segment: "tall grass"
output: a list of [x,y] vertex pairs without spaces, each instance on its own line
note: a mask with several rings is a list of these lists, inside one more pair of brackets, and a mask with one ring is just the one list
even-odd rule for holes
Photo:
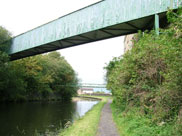
[[111,107],[113,115],[113,118],[116,124],[118,129],[121,136],[182,136],[181,129],[178,128],[181,128],[180,124],[176,124],[174,120],[174,122],[166,123],[163,122],[156,124],[153,122],[152,123],[152,119],[141,114],[141,112],[136,108],[131,109],[127,112],[124,111],[119,107],[114,104],[112,104]]

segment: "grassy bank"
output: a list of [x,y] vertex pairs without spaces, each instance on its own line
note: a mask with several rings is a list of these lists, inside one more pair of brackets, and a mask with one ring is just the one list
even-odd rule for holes
[[156,124],[152,122],[152,119],[141,114],[139,110],[135,109],[134,108],[127,112],[124,112],[121,107],[118,107],[113,104],[112,103],[111,107],[113,115],[113,118],[116,124],[118,129],[121,136],[180,136],[182,131],[177,129],[180,127],[178,123],[178,125],[173,122],[168,123],[164,122],[163,122]]
[[70,127],[66,129],[58,135],[61,136],[95,136],[97,131],[99,121],[100,117],[101,111],[104,105],[107,101],[108,98],[106,97],[96,97],[98,98],[102,98],[102,101],[100,102],[96,105],[88,112],[87,112],[85,116],[75,121]]

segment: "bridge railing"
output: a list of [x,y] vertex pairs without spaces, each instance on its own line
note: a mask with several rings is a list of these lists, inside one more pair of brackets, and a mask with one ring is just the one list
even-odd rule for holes
[[91,84],[87,83],[89,84],[60,84],[56,86],[62,86],[65,87],[63,86],[68,87],[72,87],[85,88],[106,88],[106,84]]

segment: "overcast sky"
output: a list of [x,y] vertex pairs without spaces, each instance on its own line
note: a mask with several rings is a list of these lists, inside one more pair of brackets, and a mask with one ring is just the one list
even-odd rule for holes
[[[0,0],[1,5],[0,12],[0,26],[3,26],[11,32],[15,36],[41,25],[58,18],[64,15],[84,7],[99,1],[101,0],[42,0]],[[103,68],[113,57],[117,57],[123,54],[124,47],[123,44],[124,37],[119,37],[115,38],[97,42],[86,44],[79,46],[66,49],[60,50],[59,51],[66,59],[72,66],[78,74],[78,78],[79,77],[83,83],[96,83],[100,84],[104,83],[104,75],[105,71]]]

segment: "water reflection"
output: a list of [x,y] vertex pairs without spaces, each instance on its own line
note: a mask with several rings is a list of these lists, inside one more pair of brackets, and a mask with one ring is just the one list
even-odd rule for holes
[[97,101],[78,101],[76,104],[76,111],[79,115],[80,116],[86,115],[85,114],[86,112],[91,109],[93,105],[97,104]]
[[92,106],[99,102],[96,101],[83,100],[79,101],[69,102],[64,103],[58,102],[51,102],[47,103],[35,102],[19,104],[0,104],[0,125],[1,123],[0,132],[0,136],[19,136],[21,135],[32,136],[35,132],[36,129],[38,132],[44,133],[48,128],[50,132],[51,131],[55,131],[55,129],[60,129],[60,127],[64,127],[65,123],[69,121],[74,121],[75,117],[82,116],[89,110],[90,110]]

